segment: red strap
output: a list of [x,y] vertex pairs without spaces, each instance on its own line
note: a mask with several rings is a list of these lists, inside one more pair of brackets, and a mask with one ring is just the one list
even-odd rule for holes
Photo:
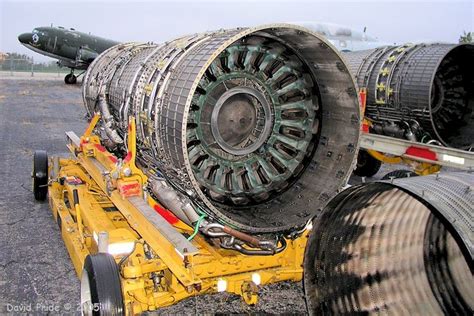
[[434,161],[437,161],[437,154],[429,149],[420,148],[420,147],[411,146],[406,150],[406,154],[412,156],[421,158]]

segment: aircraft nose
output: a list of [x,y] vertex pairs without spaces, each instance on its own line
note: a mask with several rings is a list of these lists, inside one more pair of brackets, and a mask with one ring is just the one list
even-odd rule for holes
[[23,33],[18,36],[18,40],[23,44],[27,44],[32,41],[32,33]]

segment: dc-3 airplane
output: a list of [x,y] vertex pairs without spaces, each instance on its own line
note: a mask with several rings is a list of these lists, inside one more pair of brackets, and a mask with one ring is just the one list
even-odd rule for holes
[[77,77],[74,73],[75,70],[85,70],[94,59],[101,53],[112,46],[120,43],[118,42],[89,34],[76,31],[75,29],[68,29],[61,27],[37,27],[30,33],[24,33],[18,36],[19,41],[28,48],[36,52],[53,58],[58,59],[58,65],[62,67],[67,67],[72,70],[64,79],[66,84],[75,84],[77,81]]
[[[112,46],[119,44],[119,42],[76,31],[75,29],[66,29],[62,27],[37,27],[30,33],[22,33],[18,38],[21,43],[28,48],[36,52],[59,60],[57,65],[70,68],[71,72],[65,77],[65,84],[73,84],[77,82],[77,77],[74,73],[74,70],[85,70],[94,59],[101,53]],[[341,51],[353,51],[371,49],[389,44],[380,42],[376,39],[365,34],[365,31],[361,32],[342,26],[328,23],[306,22],[291,22],[308,28],[323,35]]]

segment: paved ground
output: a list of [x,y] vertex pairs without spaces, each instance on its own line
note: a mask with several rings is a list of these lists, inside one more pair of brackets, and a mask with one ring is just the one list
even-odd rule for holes
[[49,73],[41,72],[35,72],[25,71],[12,71],[14,72],[6,71],[0,71],[0,79],[11,80],[40,80],[44,81],[49,80],[55,81],[57,82],[63,80],[67,73],[61,72],[53,72]]
[[[64,132],[71,129],[80,135],[86,126],[79,85],[71,86],[63,84],[62,78],[49,78],[45,80],[39,77],[20,79],[14,79],[0,76],[0,180],[0,278],[0,314],[22,312],[45,312],[50,311],[54,314],[60,314],[77,312],[79,296],[79,282],[62,241],[57,227],[49,210],[48,203],[35,203],[31,189],[31,180],[30,176],[33,150],[38,149],[45,149],[52,155],[66,153]],[[291,283],[287,282],[269,286],[262,289],[259,303],[253,307],[245,306],[239,297],[227,294],[220,294],[191,298],[171,307],[160,310],[159,314],[268,313],[280,314],[285,313],[303,314],[305,309],[301,283]],[[384,174],[387,170],[379,172]]]
[[31,190],[31,178],[32,154],[35,149],[45,149],[52,154],[65,153],[64,130],[80,132],[85,126],[79,86],[65,86],[62,81],[40,80],[14,80],[0,79],[0,179],[0,240],[0,314],[15,308],[31,308],[33,312],[38,311],[37,307],[68,307],[73,310],[79,296],[78,281],[47,204],[35,202]]

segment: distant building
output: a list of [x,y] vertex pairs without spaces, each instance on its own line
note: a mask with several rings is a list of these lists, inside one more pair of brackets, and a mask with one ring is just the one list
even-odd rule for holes
[[6,61],[5,60],[8,56],[8,54],[6,53],[0,52],[0,62]]

